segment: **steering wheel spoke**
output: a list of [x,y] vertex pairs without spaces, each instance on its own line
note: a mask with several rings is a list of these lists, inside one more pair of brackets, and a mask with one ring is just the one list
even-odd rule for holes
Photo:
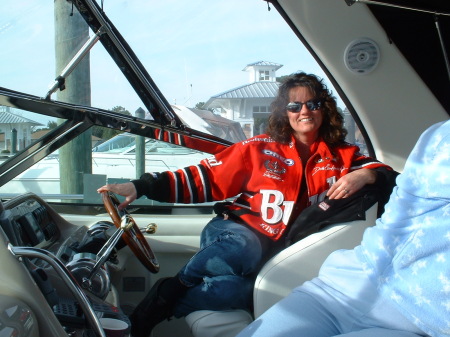
[[[103,192],[102,194],[103,202],[116,228],[121,228],[124,230],[122,236],[125,242],[130,248],[139,260],[150,272],[155,273],[159,272],[159,264],[157,259],[144,236],[131,216],[126,210],[122,211],[119,211],[118,206],[120,203],[116,196],[111,192]],[[122,217],[120,213],[124,213]]]

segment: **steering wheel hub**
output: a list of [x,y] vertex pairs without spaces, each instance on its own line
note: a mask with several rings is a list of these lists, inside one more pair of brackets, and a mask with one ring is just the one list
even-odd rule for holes
[[111,283],[106,263],[100,268],[99,268],[93,277],[89,278],[90,275],[96,263],[96,255],[89,253],[78,253],[73,258],[71,262],[66,266],[71,273],[75,278],[82,288],[102,299],[106,298],[111,288]]

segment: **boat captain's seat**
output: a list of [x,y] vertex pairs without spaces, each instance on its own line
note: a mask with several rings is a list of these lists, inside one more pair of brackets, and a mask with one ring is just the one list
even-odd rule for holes
[[297,286],[317,276],[321,265],[328,255],[337,249],[350,249],[360,244],[365,228],[375,225],[377,215],[377,203],[366,211],[366,219],[330,225],[330,226],[301,240],[277,254],[266,263],[257,276],[254,289],[254,311],[253,316],[243,310],[214,311],[206,310],[197,311],[186,316],[186,321],[189,326],[194,337],[233,337],[254,319],[258,317],[270,307],[286,296]]

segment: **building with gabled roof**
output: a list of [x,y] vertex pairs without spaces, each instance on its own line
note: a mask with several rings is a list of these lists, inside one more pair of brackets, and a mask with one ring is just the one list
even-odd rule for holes
[[247,65],[243,70],[249,72],[249,83],[213,96],[207,101],[203,107],[205,109],[211,109],[216,113],[226,118],[240,123],[247,137],[250,137],[264,132],[264,127],[270,112],[270,105],[278,92],[279,83],[276,80],[276,71],[283,66],[276,63],[264,61],[259,61]]
[[[0,106],[0,133],[4,134],[4,140],[2,148],[4,150],[9,150],[10,152],[14,152],[22,149],[31,144],[32,139],[31,135],[33,127],[44,125],[42,124],[22,116],[18,113],[14,112],[15,109],[5,106]],[[16,148],[12,150],[13,136],[15,132],[17,135],[17,139]]]
[[249,73],[249,83],[258,82],[263,82],[267,81],[272,82],[276,82],[276,71],[282,67],[282,65],[276,63],[264,61],[259,61],[247,65],[243,70]]

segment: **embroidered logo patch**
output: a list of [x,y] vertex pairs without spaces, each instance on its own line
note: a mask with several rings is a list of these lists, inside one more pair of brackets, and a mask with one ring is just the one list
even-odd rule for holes
[[327,211],[329,208],[331,206],[327,204],[327,203],[323,201],[324,202],[322,202],[317,206],[320,208],[325,211]]
[[294,165],[295,161],[292,159],[288,159],[283,157],[275,152],[274,152],[270,150],[264,149],[263,152],[266,156],[267,155],[271,156],[280,160],[285,164],[289,166],[290,166]]
[[285,168],[280,166],[280,165],[277,161],[273,161],[267,160],[264,163],[265,169],[266,167],[266,172],[262,175],[264,176],[273,179],[281,181],[283,181],[282,177],[280,176],[286,173],[286,169]]
[[278,162],[276,161],[274,161],[266,160],[264,163],[265,168],[269,171],[276,174],[284,174],[286,171],[286,169],[280,166]]

